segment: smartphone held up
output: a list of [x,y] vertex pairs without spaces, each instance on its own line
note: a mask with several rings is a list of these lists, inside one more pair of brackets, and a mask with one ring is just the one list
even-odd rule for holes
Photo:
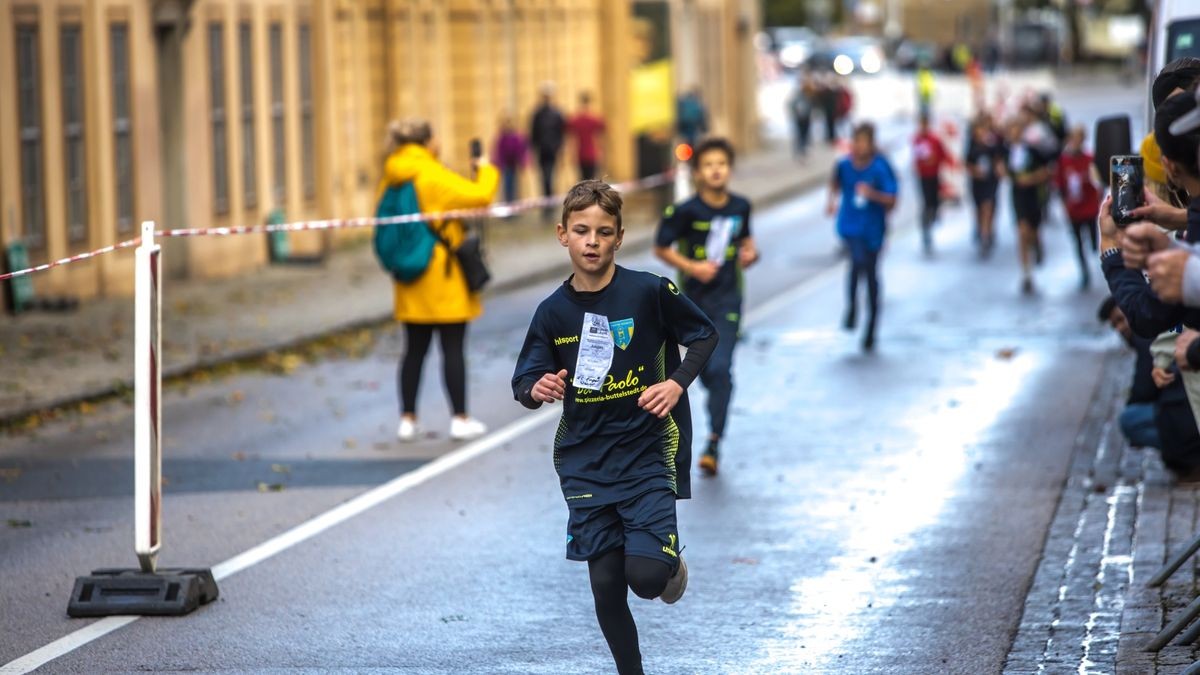
[[1127,226],[1135,221],[1132,211],[1144,205],[1144,170],[1142,157],[1135,155],[1112,155],[1110,163],[1111,214],[1115,223],[1120,227]]

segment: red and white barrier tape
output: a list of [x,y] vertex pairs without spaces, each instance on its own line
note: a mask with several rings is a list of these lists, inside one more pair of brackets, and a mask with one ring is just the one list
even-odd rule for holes
[[[346,219],[331,219],[275,224],[261,224],[223,227],[170,229],[156,232],[157,237],[223,236],[261,233],[345,229],[416,222],[428,220],[451,220],[486,217],[502,219],[533,209],[560,205],[565,194],[545,197],[532,198],[487,207],[387,217],[386,218],[362,217]],[[93,258],[119,250],[139,246],[141,237],[12,272],[0,274],[0,281],[6,280]],[[635,192],[668,184],[673,178],[673,170],[640,179],[614,184],[613,188],[620,192]]]

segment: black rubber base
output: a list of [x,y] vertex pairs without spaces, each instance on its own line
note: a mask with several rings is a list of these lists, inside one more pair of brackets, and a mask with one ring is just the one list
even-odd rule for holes
[[211,570],[206,568],[173,568],[147,573],[137,569],[95,569],[90,576],[77,577],[68,608],[68,615],[75,618],[119,615],[147,615],[174,616],[188,614],[201,605],[218,599],[219,591]]

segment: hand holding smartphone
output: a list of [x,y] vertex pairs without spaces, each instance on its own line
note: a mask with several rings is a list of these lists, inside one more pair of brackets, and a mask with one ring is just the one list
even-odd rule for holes
[[1135,155],[1113,155],[1110,161],[1110,188],[1112,196],[1111,214],[1116,225],[1122,228],[1138,220],[1131,212],[1144,205],[1144,170],[1142,157]]

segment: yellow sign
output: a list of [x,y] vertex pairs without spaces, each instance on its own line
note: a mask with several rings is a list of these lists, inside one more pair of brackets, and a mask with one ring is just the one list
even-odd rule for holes
[[634,67],[631,76],[631,130],[634,134],[668,130],[674,126],[675,102],[672,92],[673,66],[670,59],[661,59]]

